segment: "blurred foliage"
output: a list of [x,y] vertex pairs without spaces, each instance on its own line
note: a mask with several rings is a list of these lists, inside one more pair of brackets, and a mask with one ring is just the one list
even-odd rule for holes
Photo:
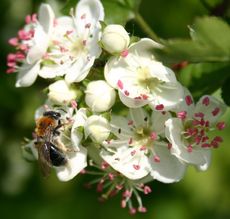
[[215,17],[202,17],[195,20],[193,25],[189,27],[190,31],[191,40],[187,39],[162,40],[164,47],[161,49],[157,49],[153,52],[158,59],[163,60],[167,64],[174,64],[182,62],[195,63],[188,66],[180,71],[179,77],[182,83],[190,89],[196,100],[204,94],[210,94],[223,87],[224,83],[225,84],[222,97],[223,95],[225,103],[229,105],[230,99],[229,95],[224,95],[225,93],[229,93],[230,89],[226,87],[225,81],[230,78],[230,26],[222,19]]
[[[7,39],[17,34],[17,30],[23,25],[25,16],[37,10],[41,0],[1,0],[0,55],[0,110],[0,206],[1,218],[33,219],[90,218],[105,218],[118,219],[129,218],[127,211],[120,208],[119,204],[120,198],[116,197],[104,203],[97,202],[97,193],[92,189],[85,189],[82,184],[90,180],[87,176],[78,176],[72,181],[65,183],[59,182],[54,173],[47,181],[41,177],[37,163],[28,163],[21,157],[20,146],[24,136],[30,137],[34,126],[34,111],[45,99],[42,89],[47,85],[43,80],[39,80],[32,87],[16,89],[14,85],[15,81],[15,75],[6,75],[6,55],[12,50],[7,43]],[[164,184],[157,182],[151,183],[153,193],[143,199],[148,210],[147,214],[137,214],[132,218],[153,219],[191,219],[196,218],[225,219],[230,218],[230,177],[229,173],[230,167],[230,152],[229,148],[230,140],[230,111],[223,118],[229,127],[224,130],[223,134],[225,141],[218,150],[214,150],[212,164],[207,172],[198,172],[193,168],[189,168],[183,180],[175,184]],[[204,1],[194,0],[142,0],[142,2],[133,0],[103,0],[106,8],[107,23],[116,22],[122,23],[135,16],[130,8],[139,8],[139,12],[160,38],[165,39],[178,37],[183,38],[189,38],[187,26],[194,23],[195,18],[210,15],[218,15],[217,12],[225,11],[221,15],[228,23],[229,11],[228,6],[221,10],[222,0],[208,0]],[[229,98],[229,78],[228,63],[219,64],[213,63],[201,63],[199,64],[191,64],[178,73],[180,80],[191,88],[194,84],[193,93],[198,96],[205,92],[211,93],[223,85],[222,97]],[[130,20],[126,27],[132,35],[136,35],[141,37],[146,36],[134,20]],[[50,2],[57,8],[63,8],[67,1],[57,1]],[[213,33],[210,37],[214,39],[227,36],[224,32]],[[127,2],[129,7],[123,7]],[[229,38],[225,40],[228,45]],[[220,91],[216,95],[220,96]]]

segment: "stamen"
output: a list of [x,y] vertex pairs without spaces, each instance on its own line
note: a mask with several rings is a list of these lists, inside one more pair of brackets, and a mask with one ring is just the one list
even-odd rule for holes
[[134,208],[130,208],[129,212],[131,215],[135,215],[136,213],[136,209]]
[[157,138],[158,137],[156,132],[151,132],[150,137],[151,140],[156,140]]
[[29,15],[28,14],[25,18],[25,20],[26,24],[32,23],[31,22],[31,16]]
[[212,112],[212,115],[215,116],[220,112],[220,108],[216,107]]
[[101,163],[101,169],[104,170],[108,168],[109,166],[109,164],[107,162],[103,161]]
[[133,164],[133,168],[136,170],[139,170],[140,169],[140,165],[137,165]]
[[142,206],[143,207],[139,207],[138,210],[138,211],[142,213],[146,213],[147,211],[147,209],[146,208]]
[[17,46],[18,45],[18,41],[19,41],[17,37],[13,37],[15,38],[10,38],[8,41],[9,44],[13,46]]
[[226,125],[225,122],[220,122],[216,124],[217,129],[219,130],[223,130],[224,129]]
[[123,83],[121,80],[118,80],[117,83],[118,88],[122,90],[124,88]]
[[126,90],[125,89],[124,94],[127,96],[129,96],[130,93]]
[[193,149],[192,145],[189,145],[187,148],[187,150],[190,154],[193,150]]
[[71,106],[73,109],[77,109],[78,104],[76,104],[78,103],[74,100],[71,101]]
[[159,163],[160,161],[160,157],[158,155],[154,155],[153,160],[155,161],[153,162]]
[[203,105],[208,106],[210,102],[210,101],[209,97],[205,97],[202,102]]
[[83,19],[87,18],[86,17],[86,14],[84,14],[86,13],[82,14],[80,18]]
[[158,104],[160,105],[156,105],[155,109],[158,110],[163,110],[164,109],[164,105],[162,104]]
[[193,102],[192,97],[189,95],[188,94],[185,98],[186,103],[189,107]]
[[133,141],[132,137],[131,139],[130,137],[128,144],[131,145]]
[[169,150],[172,148],[172,144],[171,143],[167,143],[169,144],[167,145]]
[[132,150],[131,152],[131,156],[134,156],[136,154],[136,150]]
[[148,186],[144,186],[144,187],[143,191],[145,195],[146,195],[152,192],[151,188]]
[[179,118],[183,120],[186,118],[187,114],[187,112],[186,111],[182,111],[177,113],[177,118]]
[[128,56],[129,52],[127,49],[123,51],[122,51],[120,55],[124,58]]
[[90,28],[91,27],[91,23],[87,23],[85,26],[85,28]]
[[199,118],[203,118],[204,117],[204,113],[200,112],[199,113],[195,113],[195,115],[194,116]]
[[149,98],[148,95],[144,94],[141,94],[142,99],[147,100]]
[[133,120],[128,121],[128,124],[129,126],[134,124]]

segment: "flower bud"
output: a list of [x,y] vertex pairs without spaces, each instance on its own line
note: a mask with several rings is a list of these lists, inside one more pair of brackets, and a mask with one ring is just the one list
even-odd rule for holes
[[126,31],[123,26],[119,25],[109,25],[104,29],[101,40],[102,46],[105,50],[111,54],[121,53],[123,51],[128,47],[130,40],[128,33]]
[[106,81],[100,80],[96,81],[93,81],[88,84],[85,93],[86,93],[85,97],[85,101],[88,106],[95,112],[102,112],[106,111],[112,107],[115,102],[116,94],[115,90],[106,83]]
[[67,83],[63,80],[58,80],[49,86],[49,91],[48,96],[51,101],[58,104],[64,104],[72,102],[70,101],[76,98],[77,96],[76,92],[73,90],[71,90]]
[[86,121],[84,129],[86,138],[87,137],[90,136],[92,140],[97,141],[95,142],[100,143],[102,142],[108,138],[110,133],[110,126],[108,120],[107,121],[104,117],[96,115],[91,115]]

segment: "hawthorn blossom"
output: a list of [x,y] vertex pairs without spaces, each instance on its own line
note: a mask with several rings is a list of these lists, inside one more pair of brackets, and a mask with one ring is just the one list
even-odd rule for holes
[[[75,177],[78,173],[87,166],[87,149],[81,145],[81,142],[83,137],[83,133],[77,129],[81,126],[84,126],[86,119],[86,110],[83,108],[79,110],[75,113],[75,109],[71,108],[64,107],[60,108],[54,108],[49,105],[44,105],[46,106],[41,107],[36,110],[35,116],[35,120],[41,117],[45,111],[49,110],[53,110],[61,114],[61,121],[64,126],[57,130],[60,132],[60,136],[54,137],[56,138],[52,140],[57,147],[62,147],[67,158],[67,163],[63,166],[54,167],[57,173],[57,176],[60,181],[68,181]],[[33,140],[25,146],[30,148],[35,158],[38,159],[38,153],[37,149],[34,144],[35,140]]]
[[217,148],[223,140],[220,136],[213,137],[210,135],[212,131],[217,130],[222,130],[225,126],[224,122],[218,122],[219,118],[223,115],[226,110],[226,106],[214,97],[206,95],[200,98],[200,99],[195,106],[191,95],[186,91],[187,95],[185,97],[184,101],[178,106],[177,113],[177,118],[169,118],[165,123],[165,134],[167,138],[171,144],[171,148],[170,150],[171,154],[175,156],[183,162],[197,166],[197,168],[204,171],[208,168],[210,164],[211,154],[211,148]]
[[[57,32],[53,40],[54,44],[49,55],[52,61],[54,61],[58,71],[60,68],[58,67],[62,66],[65,76],[65,80],[69,83],[82,81],[88,74],[93,64],[95,59],[99,57],[101,53],[101,49],[98,44],[101,34],[101,30],[99,21],[102,21],[104,18],[104,11],[103,6],[99,0],[80,0],[76,8],[74,18],[66,17],[68,16],[57,19]],[[48,73],[53,71],[52,65],[51,68],[46,69]]]
[[49,85],[49,89],[48,96],[49,100],[52,101],[52,102],[60,105],[65,104],[71,103],[71,101],[75,100],[77,96],[77,94],[76,90],[72,89],[71,88],[65,81],[66,80],[59,80]]
[[51,36],[53,31],[55,15],[51,7],[47,4],[41,4],[38,15],[38,21],[35,14],[31,16],[26,16],[26,24],[24,28],[18,31],[18,36],[9,40],[9,43],[15,47],[17,52],[9,54],[7,58],[7,64],[9,68],[7,72],[10,73],[18,71],[19,72],[16,83],[16,87],[22,87],[29,86],[34,83],[38,75],[40,68],[41,61],[42,57],[46,54],[49,44]]
[[130,41],[129,35],[122,25],[112,24],[107,26],[106,26],[102,33],[101,42],[103,49],[110,53],[111,54],[117,54],[121,53],[127,49],[129,45]]
[[149,104],[154,110],[168,110],[173,108],[183,99],[183,89],[179,82],[178,83],[173,71],[165,66],[160,62],[156,61],[152,54],[151,50],[155,47],[160,47],[160,45],[149,39],[145,38],[131,45],[123,55],[119,57],[112,57],[106,65],[104,70],[105,78],[110,85],[118,90],[119,96],[122,102],[128,107],[135,108]]
[[128,118],[122,117],[123,116],[112,115],[111,122],[111,131],[115,138],[108,140],[103,143],[103,148],[100,154],[103,159],[113,168],[128,178],[134,180],[140,179],[150,174],[152,178],[165,183],[170,183],[179,181],[183,177],[186,167],[183,163],[179,161],[176,157],[170,154],[170,150],[168,148],[167,141],[164,141],[164,121],[170,116],[167,114],[162,114],[159,112],[152,112],[151,118],[142,108],[130,109]]
[[107,139],[109,137],[110,131],[110,127],[109,123],[107,119],[100,115],[93,115],[89,117],[88,117],[85,123],[84,128],[85,137],[87,138],[88,136],[94,141],[98,143],[100,143]]
[[48,4],[42,4],[39,10],[38,19],[30,17],[26,19],[27,24],[23,29],[18,32],[18,37],[10,39],[9,43],[15,47],[17,51],[15,54],[9,54],[7,59],[9,68],[7,73],[19,72],[16,83],[16,87],[29,86],[34,83],[38,75],[43,78],[53,78],[65,75],[65,80],[69,83],[78,82],[84,79],[87,75],[94,62],[95,58],[99,57],[101,50],[98,44],[100,37],[100,26],[99,21],[104,19],[104,12],[102,4],[99,0],[80,0],[76,8],[76,13],[74,17],[64,16],[56,18],[52,9]]
[[115,91],[106,81],[102,80],[99,80],[95,81],[91,81],[87,86],[85,93],[85,101],[87,105],[91,108],[93,112],[103,112],[108,110],[114,105],[116,98],[116,93]]

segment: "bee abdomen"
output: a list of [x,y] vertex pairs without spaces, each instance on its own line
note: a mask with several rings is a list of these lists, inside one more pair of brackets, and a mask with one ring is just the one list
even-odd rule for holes
[[61,150],[56,147],[56,146],[52,144],[50,147],[50,160],[52,165],[55,166],[62,166],[66,164],[67,163],[67,159],[65,155],[63,155],[65,154],[61,152]]

